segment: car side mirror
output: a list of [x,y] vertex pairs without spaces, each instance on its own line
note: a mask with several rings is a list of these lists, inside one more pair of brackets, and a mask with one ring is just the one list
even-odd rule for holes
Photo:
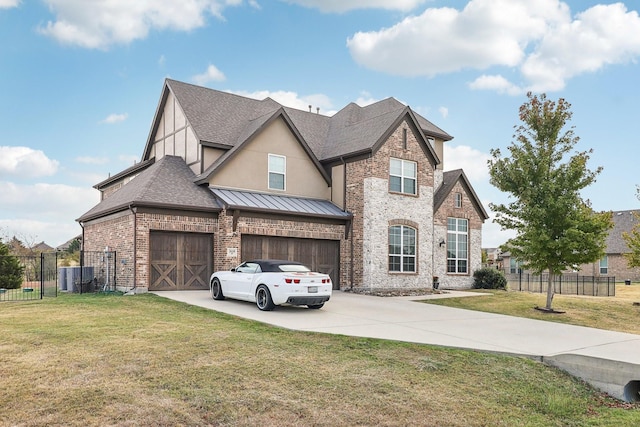
[[236,272],[236,268],[231,268],[230,272],[231,271],[232,272]]

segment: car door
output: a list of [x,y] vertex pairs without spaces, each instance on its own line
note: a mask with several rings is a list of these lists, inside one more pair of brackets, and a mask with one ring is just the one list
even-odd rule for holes
[[234,273],[231,276],[233,291],[233,296],[239,299],[248,300],[252,300],[253,296],[251,291],[253,280],[260,270],[259,264],[251,262],[245,262],[236,268]]

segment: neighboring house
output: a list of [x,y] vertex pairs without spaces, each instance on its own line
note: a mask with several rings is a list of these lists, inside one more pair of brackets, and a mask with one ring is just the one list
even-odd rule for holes
[[640,268],[629,268],[625,254],[631,252],[623,237],[623,233],[630,233],[634,227],[638,224],[638,219],[637,215],[640,214],[640,210],[626,210],[624,211],[612,211],[612,218],[614,226],[609,233],[606,242],[605,256],[601,259],[591,264],[582,265],[579,270],[580,274],[595,276],[611,276],[616,278],[616,281],[630,280],[635,281],[640,281]]
[[[623,281],[627,280],[640,281],[640,268],[629,268],[624,254],[630,251],[626,243],[623,238],[623,233],[630,233],[634,227],[638,224],[638,219],[637,214],[640,214],[640,210],[627,210],[625,211],[616,211],[612,212],[612,218],[614,225],[606,239],[606,245],[604,257],[592,263],[582,265],[578,268],[572,271],[585,276],[604,276],[615,277],[616,281]],[[507,252],[502,254],[504,265],[505,273],[517,273],[520,268],[520,263]]]
[[43,241],[41,242],[36,244],[31,247],[31,251],[35,253],[50,252],[55,251],[55,249],[47,244]]
[[364,107],[351,103],[331,117],[285,107],[269,98],[257,100],[166,79],[141,162],[94,186],[101,192],[101,202],[78,219],[83,229],[84,251],[116,250],[118,261],[118,288],[136,287],[137,291],[172,289],[206,289],[211,271],[232,268],[243,260],[254,258],[291,258],[308,264],[314,269],[331,275],[335,289],[360,288],[430,288],[435,275],[443,288],[470,288],[473,271],[481,266],[481,228],[488,216],[462,170],[443,172],[443,144],[453,137],[392,97]]

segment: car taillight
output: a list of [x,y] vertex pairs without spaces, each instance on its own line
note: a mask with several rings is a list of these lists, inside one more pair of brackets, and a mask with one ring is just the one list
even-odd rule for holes
[[331,283],[331,282],[330,278],[326,278],[328,279],[322,279],[322,283],[324,284],[325,283],[329,284],[327,283]]
[[298,284],[300,283],[300,279],[297,279],[285,278],[285,283],[289,284],[294,283],[294,284]]

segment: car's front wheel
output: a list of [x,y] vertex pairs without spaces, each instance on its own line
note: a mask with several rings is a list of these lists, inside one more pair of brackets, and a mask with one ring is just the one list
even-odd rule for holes
[[272,299],[270,292],[267,286],[263,285],[259,285],[256,291],[256,303],[258,308],[263,311],[269,311],[273,310],[275,306]]
[[224,298],[220,282],[218,278],[214,278],[211,282],[210,287],[211,297],[215,300],[223,300]]
[[324,305],[324,303],[320,303],[320,304],[307,305],[308,308],[311,309],[319,309],[323,307]]

